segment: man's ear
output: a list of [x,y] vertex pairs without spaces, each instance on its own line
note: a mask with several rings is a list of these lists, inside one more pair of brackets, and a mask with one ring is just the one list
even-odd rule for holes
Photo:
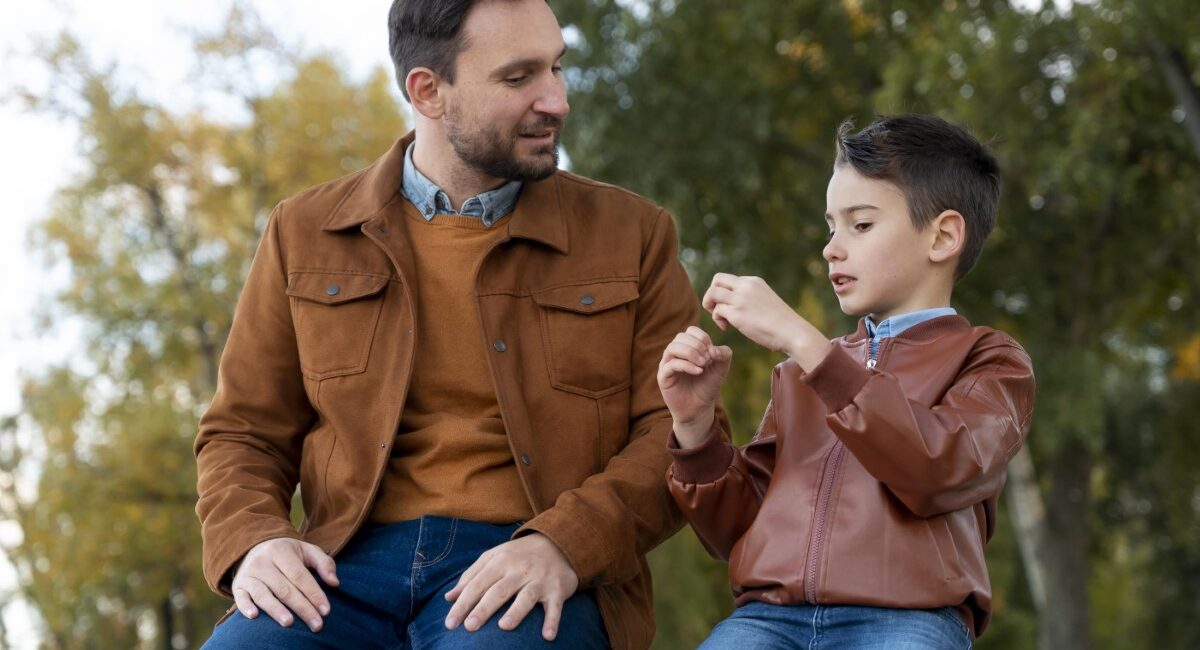
[[929,260],[935,263],[940,263],[957,257],[965,246],[966,228],[964,217],[957,210],[944,210],[930,224],[931,233],[933,237],[929,251]]
[[417,67],[410,70],[405,80],[405,87],[411,104],[414,110],[425,117],[436,121],[445,115],[445,101],[441,91],[445,82],[442,77],[427,67]]

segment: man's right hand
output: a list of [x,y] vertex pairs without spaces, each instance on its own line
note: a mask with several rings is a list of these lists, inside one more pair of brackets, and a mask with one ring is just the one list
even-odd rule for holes
[[291,538],[276,538],[259,543],[247,553],[232,580],[232,590],[236,605],[244,617],[252,619],[257,617],[260,608],[279,624],[286,627],[292,625],[294,612],[314,633],[321,629],[324,616],[330,612],[330,602],[308,569],[315,569],[323,581],[330,586],[338,586],[334,560],[317,546]]

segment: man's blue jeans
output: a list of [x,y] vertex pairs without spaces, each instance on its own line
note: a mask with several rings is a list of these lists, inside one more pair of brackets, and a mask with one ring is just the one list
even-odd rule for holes
[[972,643],[969,631],[955,610],[949,607],[931,610],[901,609],[855,606],[776,605],[759,602],[750,602],[738,608],[726,619],[717,625],[699,650],[794,650],[970,650]]
[[332,607],[321,631],[313,634],[300,619],[284,628],[264,613],[251,620],[236,612],[219,626],[204,647],[214,649],[237,648],[380,648],[413,650],[463,648],[607,648],[609,644],[592,592],[578,592],[564,604],[556,642],[549,644],[541,638],[544,609],[538,604],[514,631],[503,631],[497,624],[508,603],[477,631],[445,630],[444,621],[452,605],[442,597],[483,552],[509,540],[517,525],[493,525],[463,520],[429,516],[386,526],[365,527],[335,559],[340,588],[323,587]]

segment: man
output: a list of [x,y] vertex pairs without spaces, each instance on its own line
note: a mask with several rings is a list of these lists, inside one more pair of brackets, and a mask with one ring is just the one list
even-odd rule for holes
[[[698,304],[678,259],[671,216],[629,192],[556,170],[559,134],[568,110],[560,60],[566,50],[557,21],[545,0],[395,0],[389,18],[392,53],[401,87],[414,110],[415,130],[365,170],[286,199],[274,210],[251,268],[221,364],[219,385],[196,440],[205,573],[213,588],[234,598],[235,606],[216,630],[209,647],[531,647],[557,639],[559,647],[645,648],[653,637],[652,599],[645,553],[679,528],[680,520],[663,483],[670,418],[655,383],[657,363],[671,335],[698,319]],[[306,518],[298,532],[289,523],[289,504],[298,481]]]

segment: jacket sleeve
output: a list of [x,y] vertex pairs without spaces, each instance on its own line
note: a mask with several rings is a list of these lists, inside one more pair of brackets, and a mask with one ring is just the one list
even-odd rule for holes
[[915,515],[929,517],[965,508],[999,494],[1005,482],[1007,462],[1016,454],[1028,430],[1034,402],[1035,384],[1030,358],[1016,342],[997,331],[978,340],[955,382],[936,405],[928,406],[910,400],[895,377],[885,372],[869,372],[837,347],[804,379],[821,397],[828,409],[827,423],[870,474],[880,481]]
[[575,570],[583,587],[623,582],[637,576],[644,554],[679,530],[682,520],[662,480],[670,459],[665,447],[672,421],[657,385],[656,376],[661,353],[675,334],[698,322],[700,304],[678,257],[677,239],[671,216],[661,209],[654,219],[641,255],[639,297],[631,355],[630,430],[628,443],[600,472],[589,477],[579,487],[562,492],[553,505],[526,523],[515,535],[539,532],[551,539],[567,558]]
[[303,439],[316,417],[304,390],[286,285],[283,255],[278,238],[283,206],[279,206],[270,217],[239,300],[219,368],[217,389],[211,404],[201,418],[195,446],[198,474],[198,500],[196,508],[201,522],[204,574],[211,589],[229,595],[230,570],[254,544],[273,538],[300,537],[289,520],[290,507],[297,480]]
[[[680,449],[672,433],[669,451],[674,459],[667,476],[668,485],[672,496],[707,551],[716,559],[727,561],[735,544],[745,533],[756,518],[774,469],[777,430],[774,405],[772,401],[768,406],[754,439],[743,448],[736,448],[728,442],[729,437],[720,421],[715,421],[711,432],[702,445],[691,449]],[[779,379],[778,366],[773,373],[773,383]]]

